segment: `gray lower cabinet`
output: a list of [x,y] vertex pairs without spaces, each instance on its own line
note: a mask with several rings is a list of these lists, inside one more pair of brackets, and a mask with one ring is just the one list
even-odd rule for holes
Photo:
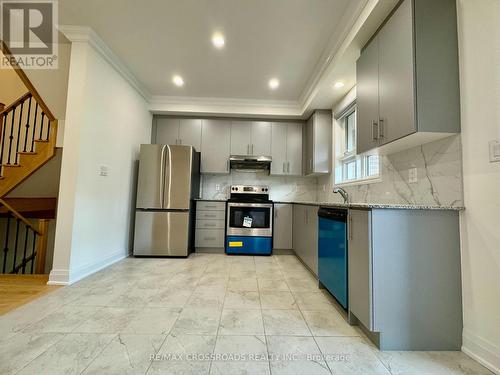
[[400,3],[368,45],[363,48],[361,55],[357,62],[357,154],[377,148],[383,153],[390,153],[445,137],[460,132],[460,104],[457,31],[456,0],[405,0]]
[[274,219],[273,224],[274,228],[273,239],[273,245],[274,249],[292,249],[292,236],[293,214],[293,204],[284,204],[278,203],[274,205]]
[[300,204],[294,204],[293,209],[293,249],[296,254],[309,269],[317,276],[318,272],[318,239],[317,235],[318,231],[318,221],[317,214],[319,206],[306,205]]
[[462,311],[459,224],[458,212],[442,210],[349,209],[348,267],[349,309],[349,322],[362,324],[368,332],[368,336],[383,350],[460,350],[462,342]]
[[195,242],[195,248],[217,248],[221,249],[224,248],[225,218],[225,202],[213,201],[196,201],[196,219]]

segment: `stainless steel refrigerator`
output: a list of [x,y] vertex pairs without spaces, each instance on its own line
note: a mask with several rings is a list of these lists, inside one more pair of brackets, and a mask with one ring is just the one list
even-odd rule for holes
[[194,247],[194,199],[199,197],[200,177],[200,153],[190,146],[143,144],[140,149],[140,155],[138,179],[135,224],[134,247],[134,255],[143,256],[187,256]]

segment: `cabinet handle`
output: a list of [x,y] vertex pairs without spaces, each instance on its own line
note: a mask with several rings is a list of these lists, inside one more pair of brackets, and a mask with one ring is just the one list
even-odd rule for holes
[[254,152],[254,145],[252,144],[251,150],[253,151],[251,153],[253,156]]
[[182,139],[179,139],[179,145],[182,145]]
[[378,140],[379,130],[379,125],[377,121],[373,121],[372,126],[372,140]]
[[287,173],[290,173],[290,162],[287,162]]
[[284,174],[285,172],[285,162],[283,162],[283,167],[282,170]]
[[378,138],[384,138],[384,121],[383,119],[379,119],[378,130]]
[[214,218],[217,216],[214,214],[205,214],[205,217],[210,218]]
[[226,163],[226,167],[228,172],[230,171],[230,165],[229,158]]
[[214,237],[204,237],[204,240],[216,240],[216,238]]
[[250,153],[250,146],[251,145],[247,144],[247,155],[251,154]]

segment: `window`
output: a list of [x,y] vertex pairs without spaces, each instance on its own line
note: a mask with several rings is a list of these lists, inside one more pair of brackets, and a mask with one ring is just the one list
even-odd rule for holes
[[356,138],[357,134],[356,127],[356,110],[355,105],[351,105],[351,108],[346,111],[341,117],[336,120],[335,130],[336,150],[335,165],[335,183],[340,184],[361,181],[378,178],[379,176],[380,161],[378,154],[370,154],[356,155]]

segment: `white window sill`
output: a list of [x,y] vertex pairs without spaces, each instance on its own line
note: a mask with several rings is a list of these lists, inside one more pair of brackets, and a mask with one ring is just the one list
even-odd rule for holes
[[354,180],[337,183],[334,184],[334,187],[343,187],[361,185],[376,183],[378,183],[382,182],[382,178],[379,176],[375,176],[373,177],[369,177],[361,179]]

